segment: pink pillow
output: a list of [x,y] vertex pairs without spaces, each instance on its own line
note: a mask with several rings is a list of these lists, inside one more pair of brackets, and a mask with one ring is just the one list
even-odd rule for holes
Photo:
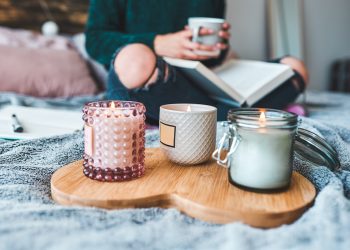
[[98,90],[94,81],[91,77],[88,67],[86,63],[75,50],[56,50],[44,48],[39,48],[33,49],[29,48],[0,45],[0,91],[16,92],[21,94],[30,95],[38,97],[65,97],[79,95],[95,94]]
[[45,36],[37,32],[27,30],[15,29],[8,28],[0,26],[0,45],[6,45],[14,47],[39,48],[48,48],[52,49],[65,50],[72,49],[72,45],[70,41],[66,37],[60,36]]

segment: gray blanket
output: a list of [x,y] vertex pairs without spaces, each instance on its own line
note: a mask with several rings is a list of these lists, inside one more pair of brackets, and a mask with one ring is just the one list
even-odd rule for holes
[[[341,164],[341,171],[333,172],[323,166],[313,167],[302,161],[295,160],[295,169],[311,180],[317,188],[318,194],[315,204],[298,220],[292,224],[269,230],[256,229],[240,223],[221,225],[209,224],[186,216],[174,209],[163,209],[157,208],[108,211],[101,209],[82,207],[67,207],[54,204],[50,196],[50,177],[55,170],[68,163],[80,159],[83,152],[83,141],[82,132],[58,137],[35,140],[10,142],[0,141],[0,249],[113,249],[270,249],[350,249],[350,96],[325,93],[311,93],[308,98],[312,116],[303,120],[303,126],[323,136],[339,153]],[[79,108],[85,101],[96,98],[89,97],[55,100],[40,100],[7,94],[0,94],[0,104],[10,103],[33,106],[49,106]],[[158,131],[147,131],[147,146],[154,147],[158,144]],[[219,125],[219,136],[223,130]]]

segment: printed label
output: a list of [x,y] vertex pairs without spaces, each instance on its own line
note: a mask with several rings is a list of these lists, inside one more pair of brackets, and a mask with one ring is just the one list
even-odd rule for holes
[[175,147],[175,142],[176,130],[176,126],[171,125],[160,122],[160,141],[163,145],[176,148]]
[[85,153],[90,156],[92,157],[93,155],[93,128],[87,125],[85,125],[84,130],[84,143]]

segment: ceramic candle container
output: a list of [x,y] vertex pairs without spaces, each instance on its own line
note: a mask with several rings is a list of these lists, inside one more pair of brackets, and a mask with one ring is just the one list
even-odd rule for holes
[[192,104],[171,104],[161,106],[160,111],[160,121],[159,125],[160,129],[160,139],[161,147],[169,159],[174,162],[179,164],[190,165],[202,163],[210,159],[212,153],[215,149],[216,133],[217,109],[214,107],[206,105]]
[[[213,155],[220,165],[229,166],[229,179],[232,184],[247,188],[261,190],[269,190],[282,189],[288,187],[291,179],[293,158],[293,146],[298,124],[298,120],[296,115],[286,112],[275,110],[243,109],[239,109],[230,111],[228,116],[229,122],[229,132],[225,134],[220,143],[218,148]],[[221,159],[220,154],[227,137],[230,140],[230,146],[229,153],[225,159]]]
[[85,146],[84,163],[84,174],[88,177],[95,180],[108,182],[129,180],[140,177],[144,174],[145,146],[145,108],[143,104],[135,102],[113,101],[103,101],[99,102],[94,102],[86,104],[83,110],[83,119],[85,123],[85,129],[84,142]]

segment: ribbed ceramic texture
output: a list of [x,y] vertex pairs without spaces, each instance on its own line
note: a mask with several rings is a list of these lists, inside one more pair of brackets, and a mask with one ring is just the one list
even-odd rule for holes
[[216,110],[208,113],[174,112],[160,109],[160,121],[169,125],[176,126],[175,144],[174,148],[161,144],[161,147],[170,160],[177,163],[189,165],[198,164],[206,161],[210,159],[211,155],[215,148],[216,132],[216,121],[217,117]]

